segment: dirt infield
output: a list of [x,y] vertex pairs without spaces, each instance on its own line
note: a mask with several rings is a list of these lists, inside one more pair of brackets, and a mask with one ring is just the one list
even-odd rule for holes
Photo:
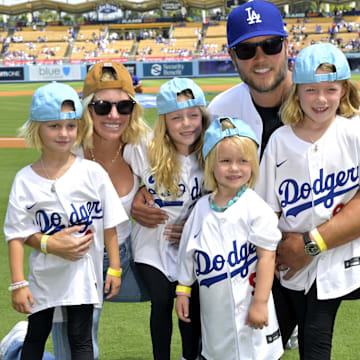
[[[0,148],[12,148],[27,147],[23,138],[18,138],[0,137]],[[201,87],[204,92],[220,92],[226,90],[234,85],[203,85],[199,87]],[[34,91],[32,90],[26,90],[22,91],[0,91],[0,97],[13,96],[21,96],[32,95]],[[144,87],[144,93],[157,93],[159,88],[160,87]]]

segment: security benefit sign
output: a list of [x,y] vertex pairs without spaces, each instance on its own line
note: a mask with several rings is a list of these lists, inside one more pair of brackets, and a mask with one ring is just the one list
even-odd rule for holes
[[21,67],[0,67],[0,81],[6,82],[7,81],[23,81],[24,79],[24,69]]
[[143,66],[144,77],[171,77],[192,76],[193,74],[193,66],[192,62],[164,62],[160,63],[144,63]]
[[77,80],[81,80],[81,65],[30,65],[29,68],[29,77],[30,81],[50,81],[57,80],[62,81],[73,80],[71,81]]

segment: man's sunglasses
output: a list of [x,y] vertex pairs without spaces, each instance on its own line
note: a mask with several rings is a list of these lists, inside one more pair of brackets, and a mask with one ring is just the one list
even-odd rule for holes
[[253,58],[256,53],[258,45],[261,47],[263,52],[267,55],[273,55],[277,54],[281,52],[284,40],[284,37],[275,37],[264,40],[260,42],[252,43],[240,43],[233,47],[232,48],[235,52],[239,60],[247,60]]
[[131,100],[124,100],[117,102],[112,102],[104,100],[97,100],[89,103],[90,106],[91,104],[94,108],[95,113],[98,115],[108,115],[111,111],[113,105],[115,105],[117,110],[119,114],[124,115],[129,115],[132,113],[134,106],[136,102],[134,100],[130,99]]

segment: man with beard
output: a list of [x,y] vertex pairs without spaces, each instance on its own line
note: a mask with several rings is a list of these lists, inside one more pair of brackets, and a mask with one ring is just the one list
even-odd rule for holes
[[288,71],[287,58],[287,49],[288,41],[282,17],[277,7],[270,2],[256,0],[237,7],[231,12],[227,22],[227,33],[230,57],[243,82],[216,96],[209,105],[208,109],[212,117],[227,116],[242,119],[251,125],[261,143],[261,155],[272,132],[282,124],[278,114],[279,109],[291,85],[291,75]]

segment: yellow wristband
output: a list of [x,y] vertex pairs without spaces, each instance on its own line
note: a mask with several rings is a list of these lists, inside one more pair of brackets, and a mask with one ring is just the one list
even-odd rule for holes
[[115,277],[121,277],[122,271],[121,267],[120,270],[115,270],[110,267],[109,267],[107,271],[107,275],[108,274]]
[[191,295],[191,289],[192,291],[191,287],[181,285],[177,285],[176,288],[176,293],[180,293],[184,294]]
[[318,231],[317,228],[315,228],[310,232],[313,237],[315,240],[321,252],[327,250],[327,246],[324,240]]
[[41,238],[41,250],[42,252],[47,254],[48,253],[47,248],[47,241],[50,236],[48,235],[43,235]]

